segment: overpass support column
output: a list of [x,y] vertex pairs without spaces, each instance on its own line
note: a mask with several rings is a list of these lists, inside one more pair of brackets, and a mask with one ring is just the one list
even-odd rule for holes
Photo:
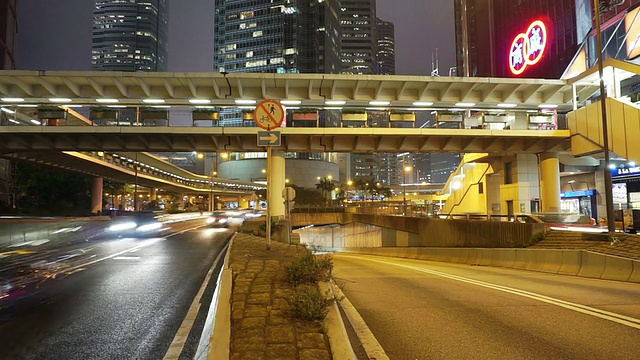
[[280,150],[271,150],[271,171],[269,179],[268,179],[269,193],[268,205],[270,209],[270,215],[279,219],[284,218],[285,214],[285,207],[282,195],[285,187],[285,164],[284,151]]
[[542,212],[560,212],[560,176],[558,155],[555,153],[544,153],[540,155],[541,185],[541,204]]
[[91,204],[92,209],[90,213],[95,214],[101,213],[102,208],[103,194],[103,178],[93,178],[92,190],[91,195],[92,195]]
[[152,201],[157,200],[157,192],[155,188],[151,187],[152,188],[149,188],[150,199],[148,200]]

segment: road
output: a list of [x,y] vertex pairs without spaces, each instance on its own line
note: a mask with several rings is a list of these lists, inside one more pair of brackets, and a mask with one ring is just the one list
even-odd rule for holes
[[[232,233],[229,229],[195,229],[195,225],[202,225],[201,220],[174,224],[159,237],[133,238],[105,237],[67,243],[38,251],[30,249],[30,253],[5,251],[0,260],[0,267],[11,268],[14,273],[29,269],[38,268],[37,275],[24,274],[26,278],[37,278],[38,282],[32,282],[11,302],[0,303],[0,359],[163,359],[214,262],[224,249]],[[195,323],[180,354],[180,358],[192,358],[195,353],[222,260],[219,262],[204,293]]]
[[640,353],[640,284],[599,280],[515,270],[382,257],[339,254],[334,256],[334,276],[346,296],[356,308],[391,360],[450,359],[638,359]]

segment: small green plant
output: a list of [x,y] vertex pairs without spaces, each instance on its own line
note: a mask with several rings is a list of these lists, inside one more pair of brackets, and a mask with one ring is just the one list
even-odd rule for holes
[[322,280],[328,279],[331,274],[333,267],[332,258],[326,255],[320,256],[315,256],[309,252],[308,252],[303,255],[295,259],[292,263],[285,267],[285,271],[289,282],[294,286],[297,286],[301,284],[314,284]]
[[533,235],[532,238],[535,242],[537,242],[541,241],[545,239],[546,235],[544,232],[538,232]]
[[296,288],[295,292],[288,300],[290,307],[291,315],[295,318],[311,321],[323,321],[328,312],[328,307],[332,304],[333,300],[321,292],[316,285],[308,285]]

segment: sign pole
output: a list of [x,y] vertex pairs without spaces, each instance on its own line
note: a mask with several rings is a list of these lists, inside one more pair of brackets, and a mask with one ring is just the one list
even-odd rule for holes
[[271,215],[272,207],[270,194],[271,192],[271,186],[273,185],[271,177],[271,171],[272,173],[271,164],[271,146],[267,146],[267,195],[266,193],[267,199],[267,203],[266,226],[266,234],[268,242],[267,246],[267,250],[270,250],[271,244]]

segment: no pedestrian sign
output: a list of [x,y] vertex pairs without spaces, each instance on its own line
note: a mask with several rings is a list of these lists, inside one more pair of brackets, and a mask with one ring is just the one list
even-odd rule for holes
[[276,128],[280,126],[283,122],[285,113],[283,108],[279,102],[274,100],[264,100],[257,105],[254,111],[254,119],[257,125],[261,128],[267,130],[271,130]]

